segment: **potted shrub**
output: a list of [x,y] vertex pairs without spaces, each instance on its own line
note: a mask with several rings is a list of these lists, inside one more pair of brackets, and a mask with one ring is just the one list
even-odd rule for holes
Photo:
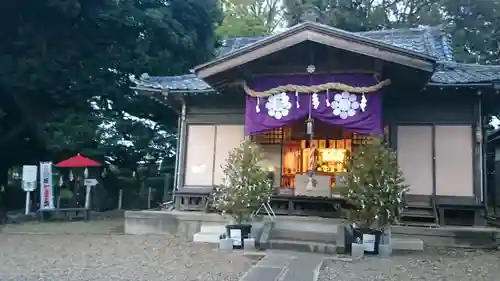
[[223,168],[224,177],[221,185],[215,188],[213,207],[222,214],[227,214],[233,217],[235,222],[226,226],[227,231],[226,235],[231,238],[231,230],[237,230],[241,231],[241,242],[236,241],[235,248],[242,248],[244,239],[249,237],[251,230],[251,226],[250,222],[253,212],[257,210],[263,202],[267,202],[272,194],[272,187],[268,170],[259,164],[263,159],[263,154],[260,148],[249,140],[242,142],[241,146],[231,151]]
[[[353,156],[350,162],[350,169],[347,175],[347,182],[346,186],[342,191],[342,195],[345,196],[352,207],[346,211],[348,220],[352,226],[351,230],[353,235],[350,240],[351,242],[364,244],[365,249],[365,253],[374,254],[378,254],[379,250],[379,246],[382,234],[390,225],[397,222],[404,207],[404,199],[408,186],[404,184],[404,179],[401,170],[398,165],[395,152],[389,150],[380,138],[373,138],[373,141],[360,147]],[[350,245],[346,245],[348,249]]]

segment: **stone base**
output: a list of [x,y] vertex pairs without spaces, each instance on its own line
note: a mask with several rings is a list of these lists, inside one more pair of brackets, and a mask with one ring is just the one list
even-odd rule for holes
[[270,249],[283,250],[289,250],[301,252],[307,252],[325,254],[336,254],[337,252],[336,245],[334,244],[321,243],[308,241],[304,241],[282,240],[270,240]]
[[182,212],[174,211],[170,212],[164,211],[125,211],[125,234],[159,234],[174,235],[188,239],[192,239],[194,234],[200,232],[202,224],[224,225],[231,219],[215,214],[209,214],[198,212]]
[[[163,234],[179,236],[189,240],[193,239],[195,233],[211,233],[210,235],[200,234],[195,239],[200,242],[218,243],[221,232],[232,218],[210,213],[193,212],[165,211],[126,211],[125,216],[125,234]],[[271,240],[284,241],[290,245],[297,241],[306,244],[314,245],[318,244],[335,245],[336,253],[344,253],[344,222],[339,219],[333,219],[314,217],[279,216],[272,222],[265,220],[254,223],[251,236],[255,238],[258,249],[271,248]],[[392,226],[392,243],[394,251],[422,251],[425,246],[461,247],[478,248],[496,248],[497,243],[496,238],[500,232],[498,228],[470,227],[447,227],[433,228],[398,226]]]
[[198,232],[193,235],[193,242],[198,243],[205,243],[218,244],[220,239],[220,234],[214,233],[208,233]]
[[422,239],[414,238],[392,238],[391,244],[393,252],[394,251],[423,251],[424,249],[424,243]]
[[[209,243],[218,244],[219,242],[220,236],[226,233],[226,223],[221,224],[207,223],[203,223],[200,228],[200,231],[193,235],[193,242],[198,243]],[[257,241],[260,236],[263,228],[264,223],[260,222],[253,222],[252,225],[252,231],[250,235],[251,237],[257,239],[253,241]]]
[[211,243],[215,244],[219,243],[220,237],[220,236],[226,232],[225,225],[225,224],[203,223],[202,224],[200,230],[200,232],[194,234],[193,237],[193,242],[198,243]]

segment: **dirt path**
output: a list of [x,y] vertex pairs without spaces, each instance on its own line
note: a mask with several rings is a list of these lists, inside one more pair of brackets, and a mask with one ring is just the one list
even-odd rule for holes
[[[196,244],[166,235],[129,235],[113,234],[109,235],[77,234],[60,234],[70,228],[67,223],[65,227],[55,225],[43,224],[43,227],[28,226],[16,227],[25,230],[37,230],[37,234],[0,234],[0,281],[49,281],[60,280],[85,281],[238,281],[239,277],[251,267],[251,261],[235,252],[231,253],[222,253],[209,246]],[[90,223],[93,233],[111,231],[113,227],[95,227],[96,223]],[[71,227],[73,232],[79,231],[83,232],[83,228],[80,223],[71,223],[78,226]],[[46,232],[51,231],[59,235],[47,234],[39,234],[42,230]]]

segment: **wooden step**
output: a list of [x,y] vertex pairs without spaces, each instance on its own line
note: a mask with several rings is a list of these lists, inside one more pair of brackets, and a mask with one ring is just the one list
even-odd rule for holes
[[399,225],[409,227],[421,227],[432,228],[436,228],[440,227],[440,225],[434,222],[428,222],[410,221],[404,221],[400,223],[399,224]]
[[407,207],[408,209],[415,208],[427,209],[432,209],[432,205],[428,202],[412,201],[407,203]]
[[405,209],[402,214],[403,219],[404,218],[406,217],[417,218],[426,218],[433,219],[435,218],[434,213],[432,209]]

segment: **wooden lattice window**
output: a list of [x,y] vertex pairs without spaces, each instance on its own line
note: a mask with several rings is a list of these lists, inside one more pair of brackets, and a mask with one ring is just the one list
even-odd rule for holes
[[283,143],[284,135],[284,131],[286,131],[282,128],[278,128],[276,129],[257,134],[251,136],[252,141],[253,141],[259,144],[271,145],[272,144],[281,144]]
[[355,145],[361,145],[370,143],[372,141],[372,137],[368,136],[364,136],[354,133],[352,137],[352,144]]

